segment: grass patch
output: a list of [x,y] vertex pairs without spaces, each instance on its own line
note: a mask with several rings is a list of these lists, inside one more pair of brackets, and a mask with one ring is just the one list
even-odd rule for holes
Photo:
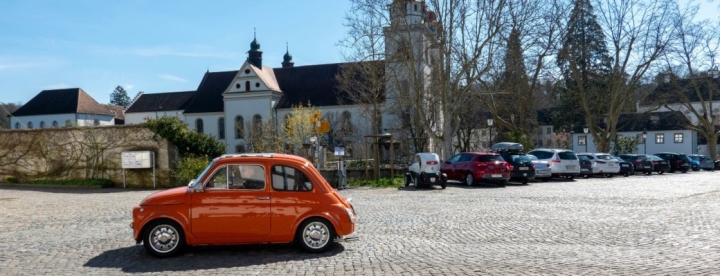
[[382,178],[377,181],[373,180],[351,179],[348,180],[348,186],[358,186],[375,187],[396,188],[404,186],[404,176],[398,176],[394,178]]
[[56,185],[65,185],[86,186],[115,187],[115,184],[111,180],[105,179],[92,179],[70,180],[63,180],[41,179],[34,180],[29,180],[20,182],[23,184],[33,184]]

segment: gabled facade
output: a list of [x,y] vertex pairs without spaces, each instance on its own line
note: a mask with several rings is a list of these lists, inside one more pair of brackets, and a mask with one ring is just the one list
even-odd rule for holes
[[120,106],[100,104],[80,88],[71,88],[69,89],[43,90],[37,95],[19,109],[12,113],[10,120],[11,129],[27,129],[57,127],[94,126],[124,124],[124,115]]

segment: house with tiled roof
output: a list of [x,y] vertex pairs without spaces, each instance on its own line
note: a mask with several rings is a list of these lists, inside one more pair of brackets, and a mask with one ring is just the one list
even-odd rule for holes
[[96,101],[84,91],[79,88],[71,88],[67,89],[44,90],[10,115],[10,126],[15,129],[27,129],[53,127],[78,126],[94,126],[124,124],[124,118],[122,107],[113,105],[101,104]]
[[184,117],[183,113],[191,99],[195,95],[195,91],[183,91],[179,92],[153,93],[139,93],[124,112],[127,124],[135,124],[144,122],[148,118],[155,118],[155,119],[166,116],[176,116],[184,121]]

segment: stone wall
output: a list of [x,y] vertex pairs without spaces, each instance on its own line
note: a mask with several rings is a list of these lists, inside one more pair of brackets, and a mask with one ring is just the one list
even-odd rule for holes
[[[53,128],[26,130],[0,130],[0,176],[11,176],[21,180],[38,179],[110,179],[118,186],[123,186],[123,171],[121,165],[121,153],[125,151],[154,151],[156,159],[155,170],[157,187],[171,186],[170,170],[178,160],[177,149],[159,136],[156,140],[152,131],[139,125],[126,125],[124,126],[107,126],[72,128]],[[128,187],[153,187],[152,169],[125,170],[125,179]]]

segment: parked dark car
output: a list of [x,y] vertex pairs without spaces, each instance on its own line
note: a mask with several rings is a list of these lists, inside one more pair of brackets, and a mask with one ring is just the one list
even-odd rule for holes
[[512,166],[511,175],[511,181],[518,181],[523,184],[527,184],[529,180],[533,180],[535,177],[535,172],[536,168],[531,159],[527,157],[523,150],[522,144],[509,142],[502,142],[496,144],[491,147],[491,150],[501,155],[504,160]]
[[698,170],[701,169],[710,171],[714,171],[715,169],[715,163],[710,156],[698,154],[690,154],[688,155],[687,155],[690,160],[695,161],[698,163]]
[[578,157],[580,164],[581,171],[580,174],[581,177],[587,178],[591,175],[592,167],[592,161],[586,156],[578,155]]
[[652,160],[653,164],[653,172],[657,172],[658,174],[662,174],[669,171],[670,170],[670,166],[668,161],[660,157],[653,155],[646,155]]
[[679,171],[682,173],[685,173],[692,168],[691,167],[690,162],[688,158],[685,154],[679,154],[675,153],[664,152],[660,153],[653,154],[664,159],[668,161],[670,168],[669,172],[672,173]]
[[634,167],[633,163],[622,158],[617,156],[612,156],[616,159],[619,160],[620,170],[618,174],[628,178],[629,175],[633,175],[635,170]]
[[634,166],[634,172],[642,172],[643,174],[650,175],[654,169],[654,165],[652,159],[646,155],[642,154],[622,154],[618,156],[626,161],[631,162]]

